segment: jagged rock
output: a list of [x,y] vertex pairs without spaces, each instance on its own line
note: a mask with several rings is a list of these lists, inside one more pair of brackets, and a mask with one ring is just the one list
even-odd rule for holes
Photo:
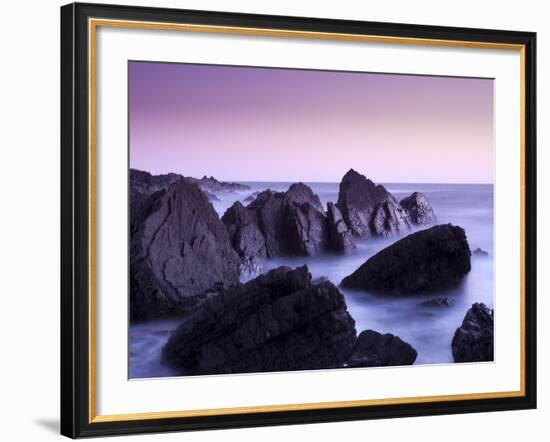
[[482,257],[486,257],[489,255],[488,252],[478,247],[471,253],[474,255]]
[[[295,183],[285,192],[275,192],[268,190],[261,192],[254,201],[245,208],[239,203],[235,203],[228,211],[240,212],[244,210],[249,213],[246,217],[242,215],[240,219],[246,219],[248,223],[235,222],[235,217],[223,215],[222,219],[226,225],[232,237],[238,234],[239,229],[246,225],[253,224],[255,234],[259,231],[262,235],[265,248],[265,256],[269,258],[287,255],[314,256],[330,248],[326,215],[318,208],[322,207],[319,199],[308,186],[302,183]],[[241,257],[245,261],[255,258],[246,253]],[[241,247],[236,250],[240,253],[244,249]]]
[[353,252],[356,247],[354,238],[352,233],[345,222],[341,213],[337,206],[330,201],[327,205],[327,216],[329,236],[331,245],[333,250],[348,253]]
[[382,250],[370,258],[353,273],[343,279],[341,285],[346,288],[382,292],[392,294],[409,294],[451,287],[458,284],[471,268],[469,247],[464,230],[460,227],[448,224],[435,226],[409,235]]
[[382,185],[377,185],[351,168],[344,176],[340,184],[337,206],[341,212],[346,223],[356,237],[378,236],[387,236],[404,233],[411,228],[408,214]]
[[354,321],[347,311],[344,297],[333,284],[327,281],[314,285],[306,266],[292,270],[287,267],[279,267],[245,284],[240,284],[208,299],[174,331],[163,350],[164,359],[178,367],[186,374],[205,374],[280,371],[339,367],[350,357],[356,338]]
[[408,214],[412,223],[418,225],[432,225],[437,223],[437,219],[432,207],[424,194],[420,192],[413,192],[410,196],[405,198],[400,201],[401,206]]
[[407,213],[396,201],[393,196],[389,195],[385,201],[378,205],[374,212],[371,222],[371,232],[378,236],[385,237],[397,236],[409,231],[411,227],[410,219]]
[[490,309],[483,303],[474,303],[466,314],[461,327],[457,328],[452,341],[452,352],[455,362],[469,362],[494,361],[494,311]]
[[266,246],[264,237],[259,227],[256,211],[248,210],[239,202],[235,202],[223,215],[222,220],[226,227],[233,247],[239,256],[240,260],[240,274],[253,274],[261,271],[263,267],[262,263],[264,258],[266,258]]
[[444,296],[445,297],[439,297],[431,299],[418,303],[419,306],[424,307],[429,307],[427,308],[434,307],[438,308],[443,307],[451,307],[455,305],[455,301],[452,299],[448,297]]
[[358,337],[354,347],[352,355],[348,361],[343,365],[346,367],[369,367],[388,366],[411,365],[414,363],[417,357],[417,351],[409,344],[403,341],[397,336],[390,334],[381,334],[372,330],[364,330]]
[[161,190],[141,199],[131,200],[131,205],[139,203],[139,209],[131,209],[132,216],[137,216],[131,222],[130,267],[130,314],[133,321],[166,315],[172,312],[191,308],[210,291],[216,291],[237,283],[239,278],[239,259],[232,247],[226,229],[205,195],[196,184],[180,179],[172,184],[167,190]]
[[260,192],[258,191],[256,191],[252,193],[247,197],[242,201],[247,204],[253,201],[258,196]]
[[200,179],[192,177],[186,177],[182,175],[174,173],[154,175],[148,172],[135,169],[130,169],[130,195],[132,199],[135,194],[151,194],[160,190],[167,190],[170,185],[182,179],[198,185],[201,190],[207,194],[209,200],[214,201],[219,200],[215,194],[217,192],[231,192],[251,189],[250,187],[239,183],[221,182],[212,177],[204,177]]

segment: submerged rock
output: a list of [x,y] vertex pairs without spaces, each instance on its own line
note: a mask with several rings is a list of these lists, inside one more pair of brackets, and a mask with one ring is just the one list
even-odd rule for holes
[[333,284],[328,281],[312,284],[308,268],[304,266],[293,270],[287,267],[280,267],[245,284],[240,284],[208,299],[176,329],[163,349],[163,358],[181,368],[185,374],[209,374],[296,370],[340,367],[350,356],[356,340],[354,321],[347,311],[344,297]]
[[390,334],[381,334],[372,330],[364,330],[359,336],[355,344],[352,355],[349,360],[345,363],[345,367],[368,367],[389,366],[410,365],[414,363],[417,357],[417,351],[409,344],[403,341],[397,336]]
[[443,307],[451,307],[455,305],[455,301],[452,299],[446,296],[442,297],[439,297],[427,300],[419,303],[418,305],[422,307],[434,307],[438,308]]
[[455,362],[469,362],[494,361],[494,311],[490,309],[483,303],[474,303],[466,314],[461,327],[457,328],[452,341],[452,352]]
[[478,247],[471,253],[474,255],[482,257],[486,257],[490,254],[488,252]]
[[355,241],[352,233],[345,222],[341,213],[337,206],[330,201],[327,205],[327,216],[329,236],[332,249],[339,252],[348,253],[353,252],[356,248]]
[[344,176],[340,184],[337,206],[341,212],[346,223],[356,237],[381,236],[389,236],[406,232],[411,227],[408,213],[400,206],[392,195],[381,185],[377,185],[368,179],[351,168]]
[[131,201],[131,205],[139,203],[139,209],[130,209],[135,219],[131,219],[130,262],[130,315],[132,320],[141,320],[165,315],[177,311],[185,311],[192,307],[210,291],[217,291],[235,284],[239,281],[239,259],[232,247],[225,227],[205,195],[196,184],[183,180],[177,180],[168,189],[156,192],[149,196]]
[[415,192],[408,197],[401,200],[400,204],[402,207],[408,214],[412,223],[418,225],[431,225],[436,223],[437,219],[434,211],[424,194],[420,192]]
[[382,250],[370,258],[353,273],[342,280],[342,287],[353,289],[368,290],[393,294],[412,294],[431,290],[451,287],[457,285],[471,269],[470,258],[470,251],[464,230],[460,227],[448,224],[435,226],[409,235]]

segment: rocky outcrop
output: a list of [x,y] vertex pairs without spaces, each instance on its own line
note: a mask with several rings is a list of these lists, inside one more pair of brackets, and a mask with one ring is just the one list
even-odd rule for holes
[[466,314],[461,327],[457,328],[452,341],[452,352],[455,362],[469,362],[494,361],[494,311],[490,309],[483,303],[474,303]]
[[347,311],[344,297],[330,281],[313,284],[306,266],[292,270],[287,267],[277,268],[245,284],[241,284],[208,299],[174,331],[163,350],[164,359],[178,367],[186,374],[205,374],[280,371],[339,367],[351,355],[356,339],[355,323]]
[[354,251],[356,247],[354,238],[352,233],[345,222],[341,213],[337,206],[330,201],[327,205],[327,215],[329,238],[332,248],[334,251],[346,253],[350,253]]
[[370,225],[372,235],[383,237],[389,237],[398,236],[409,231],[411,227],[411,223],[407,213],[397,202],[393,196],[389,195],[388,196],[385,201],[379,204],[374,211]]
[[130,169],[130,195],[132,199],[135,194],[151,194],[160,190],[166,190],[174,183],[182,179],[195,184],[207,195],[209,200],[214,201],[220,200],[215,194],[218,192],[230,192],[247,190],[251,187],[239,183],[223,182],[217,180],[213,177],[203,177],[199,179],[192,177],[186,177],[182,175],[174,173],[154,175],[148,172],[135,169]]
[[414,192],[408,197],[401,200],[400,205],[408,214],[412,223],[418,225],[432,225],[437,223],[437,219],[432,207],[424,194],[420,192]]
[[344,365],[346,367],[369,367],[388,366],[411,365],[414,363],[417,357],[417,351],[409,344],[403,341],[397,336],[390,334],[381,334],[372,330],[364,330],[359,336],[355,344],[352,355]]
[[256,211],[248,210],[239,202],[235,202],[223,215],[222,220],[227,229],[232,246],[237,253],[240,259],[240,274],[253,274],[262,270],[262,262],[267,256],[267,251],[264,237],[259,227]]
[[329,232],[329,225],[318,196],[306,185],[302,183],[296,183],[291,185],[286,192],[262,191],[246,208],[238,201],[225,213],[222,219],[228,230],[232,243],[240,257],[243,269],[252,268],[264,258],[270,258],[280,256],[315,256],[333,249]]
[[346,223],[355,236],[359,237],[378,236],[391,236],[405,233],[412,228],[408,213],[403,209],[391,194],[381,185],[377,185],[351,168],[344,176],[340,184],[337,206],[341,212]]
[[431,299],[418,303],[418,306],[422,307],[433,308],[446,308],[451,307],[455,305],[455,301],[447,296],[442,296],[444,297],[438,297]]
[[[196,184],[180,179],[172,184],[167,190],[161,190],[147,196],[131,199],[131,234],[130,255],[130,314],[132,320],[139,320],[166,315],[175,311],[184,311],[192,307],[210,291],[218,291],[239,282],[239,259],[232,247],[226,229],[205,195]],[[139,207],[132,208],[137,203]]]
[[411,234],[382,250],[370,258],[353,273],[343,279],[341,285],[346,288],[382,292],[392,294],[411,294],[456,286],[471,269],[470,258],[471,254],[464,230],[460,227],[448,224],[437,226]]

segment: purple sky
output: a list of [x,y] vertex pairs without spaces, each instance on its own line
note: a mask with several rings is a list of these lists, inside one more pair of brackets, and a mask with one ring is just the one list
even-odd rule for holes
[[221,180],[337,182],[351,166],[377,182],[492,183],[494,172],[493,143],[493,80],[257,68],[157,63],[129,62],[130,93],[129,106],[131,167],[158,173],[176,172],[189,176],[212,175]]

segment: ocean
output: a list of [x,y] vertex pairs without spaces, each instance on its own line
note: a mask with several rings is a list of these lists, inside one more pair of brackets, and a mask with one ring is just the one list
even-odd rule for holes
[[[472,251],[479,247],[488,252],[488,256],[472,255],[472,269],[459,286],[454,289],[422,295],[399,297],[390,297],[372,293],[340,289],[345,297],[349,312],[356,322],[357,333],[370,328],[381,333],[392,333],[412,345],[419,352],[415,364],[439,364],[452,363],[451,342],[455,331],[460,325],[468,308],[475,302],[482,302],[492,308],[494,304],[493,281],[494,272],[493,211],[493,184],[417,184],[389,183],[383,185],[399,200],[416,191],[424,193],[432,205],[440,224],[451,223],[464,228]],[[170,334],[179,324],[180,320],[172,319],[130,325],[129,378],[143,378],[173,376],[176,372],[161,363],[161,351]],[[278,258],[267,261],[264,266],[266,271],[284,264],[293,268],[307,263],[313,279],[325,277],[337,286],[343,278],[354,271],[369,258],[399,238],[369,239],[357,242],[357,253],[346,256],[328,254],[320,257],[304,257]],[[217,193],[219,200],[212,203],[220,216],[237,200],[243,201],[254,192],[270,189],[285,192],[292,183],[245,182],[252,189],[238,193]],[[339,183],[307,183],[319,197],[324,206],[330,201],[337,202]],[[419,306],[419,302],[445,295],[455,301],[452,307],[430,308]],[[243,283],[251,277],[242,277]]]

